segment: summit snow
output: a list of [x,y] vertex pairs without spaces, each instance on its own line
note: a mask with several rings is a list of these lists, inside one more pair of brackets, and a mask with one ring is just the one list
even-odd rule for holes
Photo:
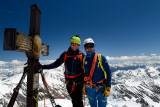
[[[112,71],[112,79],[111,96],[108,97],[108,103],[107,107],[160,107],[160,57],[154,54],[150,56],[118,57],[105,57],[107,58]],[[0,106],[5,107],[8,103],[13,93],[13,89],[15,88],[21,77],[23,73],[23,68],[27,65],[23,65],[27,62],[22,61],[14,60],[10,62],[0,61]],[[68,95],[65,85],[64,74],[63,75],[64,69],[64,65],[62,64],[61,66],[55,69],[48,70],[44,70],[44,74],[46,75],[46,79],[48,83],[56,94],[60,96],[64,96]],[[16,101],[14,105],[15,107],[19,106],[20,107],[25,107],[26,103],[26,85],[27,79],[25,78],[24,82],[23,82]],[[61,99],[52,95],[56,98],[55,102],[63,107],[71,107],[72,105],[70,99],[70,97],[64,98],[66,99]],[[42,79],[41,81],[41,77],[39,77],[39,107],[43,107],[43,97],[44,93]],[[42,60],[44,61],[39,61],[43,64],[49,64],[53,62],[55,61],[53,60],[45,60],[47,61]],[[47,95],[46,96],[46,105],[47,107],[51,106],[51,104]],[[86,103],[86,107],[90,107],[87,99]]]

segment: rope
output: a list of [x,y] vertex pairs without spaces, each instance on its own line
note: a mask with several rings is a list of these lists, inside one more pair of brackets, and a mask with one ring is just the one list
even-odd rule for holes
[[[44,82],[44,107],[45,107],[45,86],[46,88],[45,80]],[[45,79],[45,75],[43,75],[44,77]]]
[[44,81],[52,93],[53,94],[57,97],[61,98],[65,98],[71,95],[74,90],[76,85],[75,86],[75,82],[74,84],[73,82],[72,89],[71,93],[63,97],[56,95],[53,91],[48,84],[46,80],[45,75],[43,75]]
[[85,87],[84,98],[84,107],[85,107],[85,97],[87,84],[85,82]]
[[85,92],[84,94],[84,107],[85,107]]
[[[44,86],[44,95],[46,90],[47,94],[48,93],[50,100],[51,103],[53,107],[54,107],[55,104],[55,107],[60,107],[62,106],[57,105],[56,104],[54,100],[54,99],[49,92],[49,90],[47,86],[46,87],[46,82],[44,80],[43,73],[41,73],[42,79]],[[44,101],[45,101],[45,94],[44,96]],[[44,102],[44,106],[45,106],[45,102]]]
[[[43,84],[44,82],[44,107],[45,107],[45,89],[47,89],[49,95],[50,95],[50,98],[51,96],[50,92],[49,94],[49,90],[50,90],[52,93],[53,94],[57,97],[61,98],[65,98],[71,95],[75,88],[76,84],[74,83],[73,82],[72,89],[72,90],[70,94],[63,97],[56,95],[50,87],[47,82],[45,76],[41,70],[40,74],[41,73]],[[53,107],[53,102],[55,105],[55,107],[62,107],[60,105],[56,105],[56,103],[54,102],[55,101],[50,99]],[[48,90],[48,87],[50,89]]]

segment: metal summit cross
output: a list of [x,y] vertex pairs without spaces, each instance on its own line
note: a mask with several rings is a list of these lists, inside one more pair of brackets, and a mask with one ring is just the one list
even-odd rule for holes
[[40,27],[41,11],[36,4],[32,4],[34,5],[31,5],[31,9],[30,24],[30,31],[28,36],[16,30],[18,29],[14,28],[6,28],[4,32],[4,40],[3,49],[6,50],[11,50],[25,52],[28,59],[27,64],[28,65],[24,68],[24,72],[22,77],[16,88],[15,87],[14,92],[10,101],[8,107],[12,107],[13,106],[15,101],[18,94],[19,88],[20,88],[26,74],[27,74],[27,102],[26,106],[29,107],[38,107],[38,95],[39,77],[39,72],[38,74],[39,68],[37,69],[38,64],[39,66],[39,58],[41,54],[44,55],[48,55],[48,52],[49,46],[44,44],[41,42],[40,33]]

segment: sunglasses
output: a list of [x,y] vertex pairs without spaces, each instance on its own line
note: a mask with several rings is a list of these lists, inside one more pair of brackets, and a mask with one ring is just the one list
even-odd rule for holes
[[85,47],[87,49],[95,47],[90,45]]
[[79,44],[75,43],[71,43],[72,46],[79,46]]

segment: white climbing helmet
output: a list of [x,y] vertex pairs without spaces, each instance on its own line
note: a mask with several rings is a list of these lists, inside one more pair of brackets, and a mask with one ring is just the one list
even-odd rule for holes
[[95,44],[92,38],[88,38],[86,39],[85,39],[83,43],[84,45],[85,48],[87,45],[91,45],[94,46]]

